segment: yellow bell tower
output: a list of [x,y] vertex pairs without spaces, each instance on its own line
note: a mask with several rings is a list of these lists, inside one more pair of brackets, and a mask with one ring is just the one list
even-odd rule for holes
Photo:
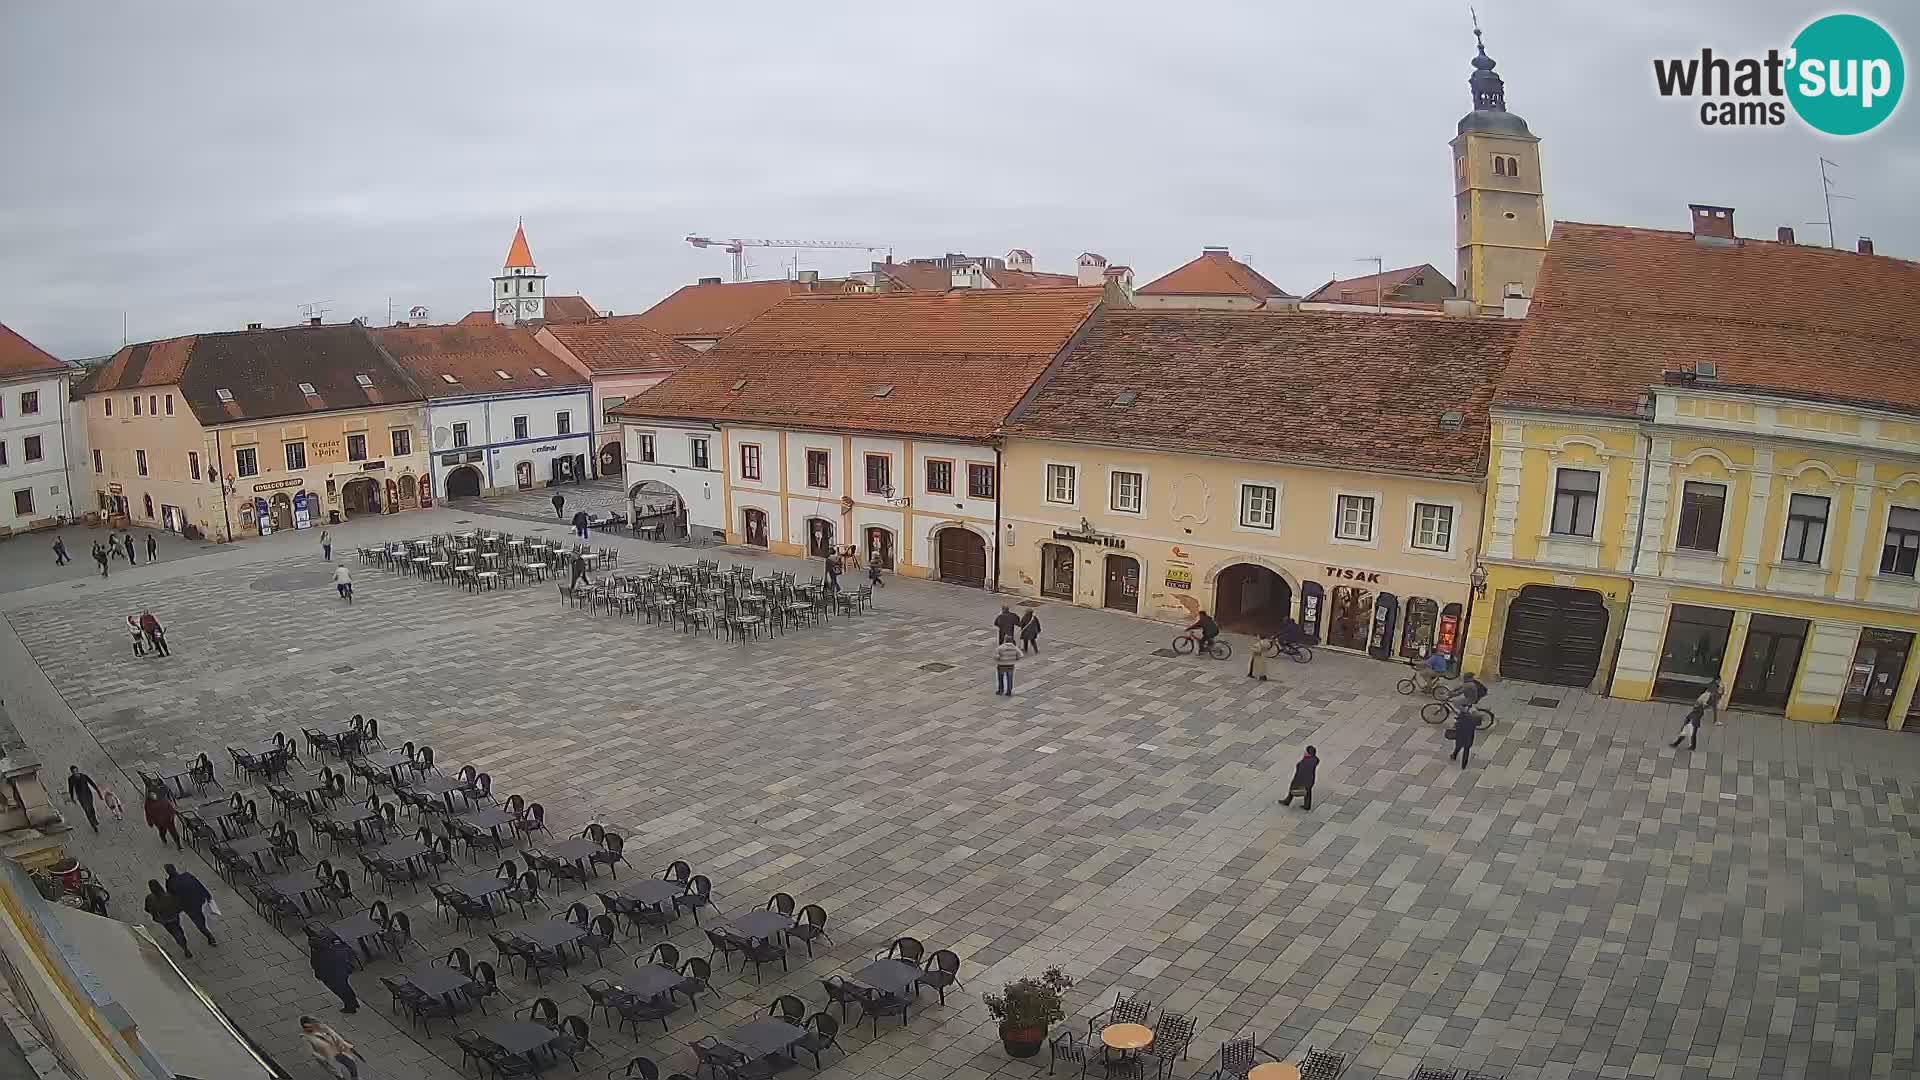
[[1474,108],[1459,121],[1453,149],[1456,199],[1457,290],[1460,297],[1471,300],[1482,314],[1500,314],[1509,295],[1531,300],[1548,240],[1538,143],[1522,118],[1506,110],[1503,81],[1495,72],[1495,63],[1486,53],[1476,25],[1477,54],[1470,79]]

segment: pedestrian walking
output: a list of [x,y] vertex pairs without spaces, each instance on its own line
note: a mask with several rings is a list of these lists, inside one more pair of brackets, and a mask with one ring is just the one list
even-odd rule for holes
[[352,1014],[358,1011],[358,999],[350,980],[355,955],[353,947],[333,936],[322,939],[315,939],[312,944],[310,958],[312,970],[317,978],[342,1001],[344,1014]]
[[357,1080],[359,1073],[358,1062],[365,1060],[363,1055],[334,1029],[310,1015],[303,1015],[300,1019],[304,1041],[311,1055],[320,1062],[336,1080]]
[[134,656],[139,657],[145,656],[145,647],[146,637],[137,615],[129,614],[126,618],[126,629],[129,633],[132,641]]
[[571,576],[568,588],[570,592],[574,591],[581,582],[588,579],[588,571],[586,561],[581,553],[577,552],[570,556],[571,566]]
[[110,815],[115,822],[121,822],[124,818],[124,806],[113,789],[109,788],[103,792],[103,801]]
[[179,871],[173,864],[166,864],[164,868],[167,874],[165,885],[167,893],[179,904],[183,912],[205,938],[209,945],[218,946],[218,942],[208,929],[207,920],[209,914],[218,914],[218,909],[210,892],[204,884],[192,873]]
[[336,566],[333,578],[339,596],[351,602],[353,598],[353,582],[349,566],[344,562]]
[[144,804],[144,813],[147,823],[156,830],[163,845],[171,838],[177,850],[183,850],[183,844],[178,829],[176,808],[170,797],[161,788],[153,787],[148,790]]
[[1037,644],[1041,631],[1041,624],[1036,611],[1029,609],[1021,619],[1019,625],[1020,631],[1019,635],[1022,653],[1032,652],[1036,654],[1040,651]]
[[1279,805],[1290,806],[1295,797],[1303,798],[1303,810],[1312,811],[1312,796],[1319,762],[1316,747],[1308,745],[1303,756],[1296,765],[1289,787],[1288,795],[1279,801]]
[[53,550],[56,556],[56,565],[59,566],[65,565],[71,561],[67,552],[62,538],[56,537],[53,543]]
[[996,646],[994,654],[997,670],[996,695],[1013,696],[1014,667],[1022,656],[1021,648],[1013,642],[1012,637],[1003,637]]
[[103,578],[109,577],[108,558],[105,549],[99,542],[95,541],[92,546],[92,556],[100,568],[100,573]]
[[168,932],[189,958],[193,956],[181,923],[182,909],[178,901],[168,893],[158,880],[149,879],[149,891],[144,906],[149,918]]
[[584,509],[576,512],[573,516],[572,521],[577,537],[583,540],[588,539],[590,517]]
[[127,560],[130,566],[136,565],[135,549],[133,539],[130,532],[124,535],[124,542]]
[[109,554],[112,558],[117,560],[124,557],[122,548],[120,544],[119,535],[117,532],[112,532],[107,539],[106,544]]
[[872,588],[884,588],[884,583],[882,575],[882,569],[878,562],[870,559],[868,567],[868,579]]
[[324,529],[319,538],[323,551],[323,560],[327,561],[331,561],[331,552],[332,546],[331,542],[330,531]]
[[1696,699],[1696,704],[1703,706],[1711,718],[1712,725],[1720,726],[1723,722],[1719,706],[1721,691],[1721,680],[1716,676],[1710,680],[1709,684]]
[[149,533],[146,538],[146,547],[149,564],[157,560],[157,539],[154,534]]
[[94,832],[98,832],[98,820],[94,800],[101,790],[90,776],[81,771],[77,765],[72,765],[67,783],[69,799],[79,804]]
[[564,496],[560,494],[556,494],[552,496],[551,501],[555,511],[556,519],[561,519],[563,515]]
[[1448,732],[1448,737],[1454,742],[1454,748],[1448,759],[1452,760],[1457,758],[1463,771],[1468,765],[1470,752],[1474,742],[1478,723],[1471,704],[1463,702],[1455,708],[1454,725]]
[[1012,643],[1015,639],[1015,632],[1020,622],[1019,617],[1011,612],[1010,606],[1003,604],[1001,611],[994,619],[993,623],[998,633],[998,643]]
[[1697,700],[1684,716],[1679,732],[1669,745],[1676,749],[1684,739],[1689,742],[1688,750],[1697,749],[1699,728],[1707,705]]
[[1262,641],[1257,637],[1250,651],[1248,677],[1263,682],[1268,681],[1268,659]]
[[150,609],[143,609],[138,625],[146,634],[150,646],[162,657],[170,657],[170,650],[166,642],[164,629]]
[[827,578],[827,588],[830,593],[838,593],[839,589],[838,581],[843,569],[843,564],[838,551],[833,551],[825,559],[825,571]]

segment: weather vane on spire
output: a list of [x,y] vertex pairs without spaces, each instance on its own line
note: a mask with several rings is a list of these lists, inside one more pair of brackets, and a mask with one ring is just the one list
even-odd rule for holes
[[1503,82],[1494,70],[1496,64],[1486,53],[1482,31],[1478,24],[1476,9],[1470,5],[1469,10],[1477,47],[1477,54],[1473,61],[1475,72],[1470,81],[1475,109],[1482,111],[1505,111]]

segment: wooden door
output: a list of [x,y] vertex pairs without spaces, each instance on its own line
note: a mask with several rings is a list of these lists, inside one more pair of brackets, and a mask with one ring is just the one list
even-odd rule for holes
[[982,587],[987,583],[985,541],[968,529],[957,527],[941,529],[938,535],[939,574],[943,581]]
[[1596,679],[1607,631],[1608,618],[1602,597],[1596,592],[1551,586],[1526,586],[1510,605],[1500,659],[1502,677],[1576,687],[1589,686]]
[[867,530],[866,542],[868,565],[891,571],[894,567],[894,544],[892,532],[884,528],[870,526]]
[[1107,608],[1137,613],[1140,571],[1138,561],[1128,556],[1108,555],[1106,561],[1105,604]]
[[747,545],[762,547],[768,547],[768,519],[763,510],[749,508],[744,510],[744,532]]

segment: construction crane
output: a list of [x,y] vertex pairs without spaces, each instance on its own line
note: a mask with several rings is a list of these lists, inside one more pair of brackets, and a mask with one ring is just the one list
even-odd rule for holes
[[748,280],[745,248],[773,248],[797,250],[862,250],[868,252],[885,250],[891,262],[891,245],[838,241],[800,241],[734,238],[722,240],[690,234],[684,241],[697,248],[720,247],[733,257],[732,280],[736,282]]

